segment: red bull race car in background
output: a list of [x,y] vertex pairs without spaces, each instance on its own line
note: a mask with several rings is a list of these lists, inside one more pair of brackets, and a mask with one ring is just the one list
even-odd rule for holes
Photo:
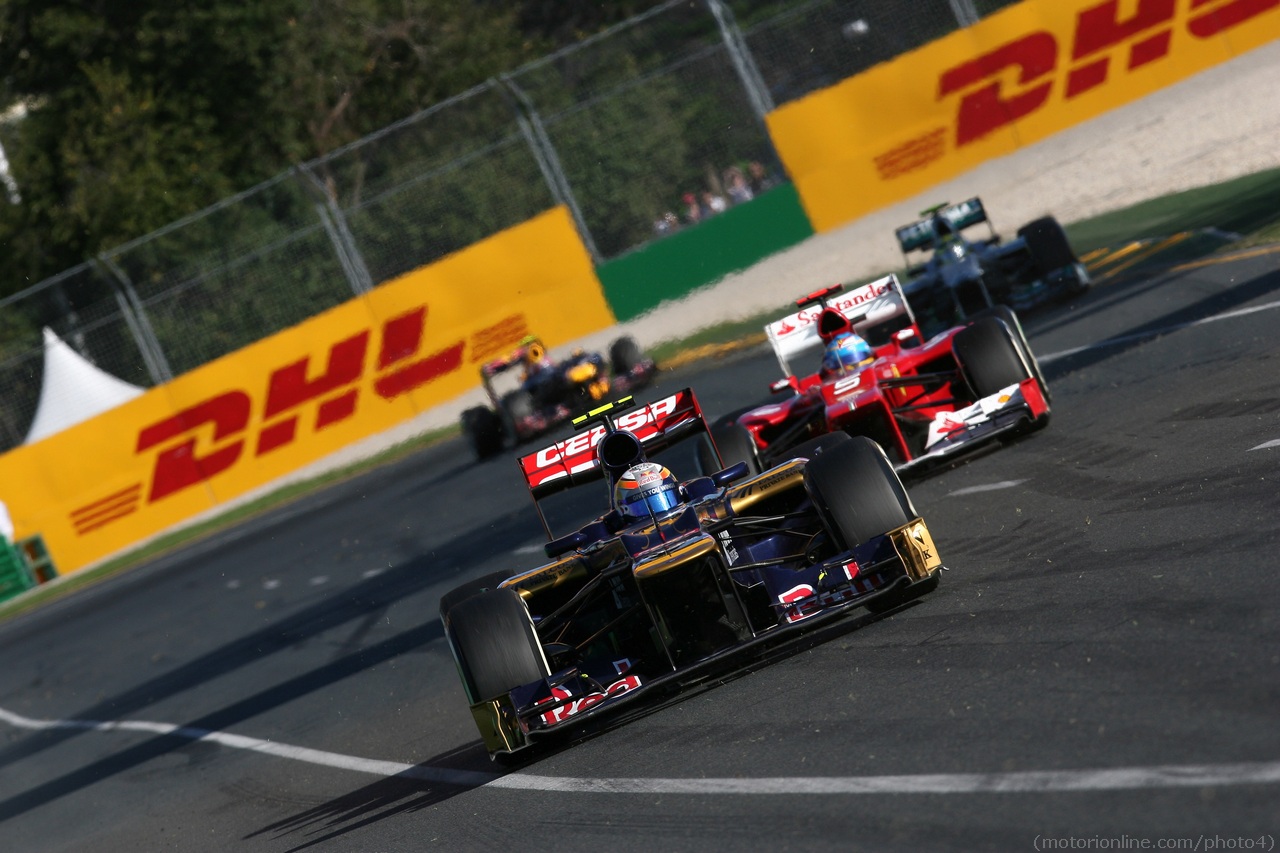
[[[692,389],[638,407],[629,399],[605,405],[576,421],[578,434],[518,459],[547,535],[547,563],[525,571],[498,572],[462,585],[441,597],[441,619],[476,725],[491,756],[513,753],[590,718],[700,681],[741,663],[754,651],[862,607],[881,613],[936,588],[942,564],[927,527],[879,446],[865,439],[833,434],[795,448],[792,457],[764,473],[750,474],[741,463],[684,481],[652,457],[684,438],[706,435],[706,424]],[[608,509],[587,524],[557,537],[543,508],[548,498],[576,486],[604,481]]]
[[[1001,305],[1020,311],[1079,294],[1090,286],[1089,274],[1073,250],[1061,225],[1052,217],[1039,218],[1019,228],[1015,238],[1006,242],[995,232],[979,197],[954,205],[942,204],[921,212],[924,218],[895,231],[907,268],[905,291],[922,331],[929,337],[992,308]],[[985,222],[988,236],[972,240],[962,234],[965,230]],[[918,253],[929,254],[922,261]]]
[[[948,461],[989,442],[1025,434],[1047,425],[1050,414],[1048,387],[1014,312],[1005,306],[990,308],[926,340],[895,275],[890,275],[846,293],[839,284],[797,299],[797,311],[765,327],[785,377],[770,388],[787,396],[780,401],[733,413],[715,422],[698,452],[699,465],[706,471],[725,461],[745,463],[751,472],[760,472],[814,437],[841,432],[870,438],[879,444],[900,473],[918,472]],[[856,360],[828,364],[833,347],[838,352],[853,342],[863,349]]]
[[632,337],[620,337],[611,344],[608,362],[599,354],[578,349],[561,362],[552,362],[541,340],[530,335],[514,350],[503,357],[485,363],[480,370],[482,384],[492,405],[469,408],[461,416],[462,432],[479,460],[494,456],[509,445],[516,446],[542,434],[601,402],[627,393],[649,382],[657,370]]

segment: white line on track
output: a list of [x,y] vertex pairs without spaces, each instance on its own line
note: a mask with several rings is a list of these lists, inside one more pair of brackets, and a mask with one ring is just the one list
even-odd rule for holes
[[1108,339],[1096,343],[1069,349],[1037,357],[1038,361],[1042,364],[1088,351],[1150,339],[1184,329],[1248,315],[1259,312],[1280,308],[1280,300],[1260,305],[1214,315],[1185,323],[1177,324],[1148,332]]
[[1280,761],[1210,765],[1174,765],[1087,770],[1034,771],[995,773],[935,774],[835,777],[691,778],[574,778],[515,773],[506,775],[423,766],[349,756],[238,735],[147,721],[37,720],[0,708],[0,720],[18,728],[41,730],[66,729],[103,732],[124,731],[165,735],[218,744],[286,759],[384,777],[412,778],[442,784],[547,792],[610,794],[764,795],[795,794],[807,795],[1024,793],[1273,784],[1280,783]]
[[1276,447],[1280,447],[1280,439],[1276,439],[1261,444],[1255,447],[1251,448],[1249,452]]
[[542,553],[544,549],[544,545],[542,543],[538,543],[519,547],[512,552],[517,555],[525,555],[538,553]]
[[1004,481],[994,483],[965,487],[948,493],[947,496],[952,497],[984,492],[1005,489],[1015,487],[1027,481],[1025,479]]

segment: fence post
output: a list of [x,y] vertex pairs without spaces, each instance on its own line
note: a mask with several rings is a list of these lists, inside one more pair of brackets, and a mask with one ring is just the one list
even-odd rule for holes
[[601,260],[600,255],[558,156],[537,110],[527,95],[507,73],[498,77],[504,87],[514,98],[516,102],[512,106],[517,122],[531,149],[536,161],[556,200],[568,208],[590,257],[597,263]]
[[113,292],[124,319],[135,339],[141,355],[154,384],[158,386],[175,378],[158,339],[146,316],[145,311],[129,277],[113,259],[104,253],[98,256],[98,261],[110,271],[111,275],[106,277],[114,283]]
[[745,89],[758,119],[763,123],[765,118],[775,107],[768,89],[730,9],[720,0],[706,0],[706,4],[714,17],[735,69]]
[[980,20],[980,16],[975,7],[972,0],[949,0],[950,5],[958,23],[961,28],[969,26],[976,23]]
[[300,164],[294,169],[302,174],[322,200],[314,204],[319,218],[334,248],[349,284],[354,294],[360,296],[372,290],[374,283],[352,234],[347,225],[345,218],[328,187],[304,164]]

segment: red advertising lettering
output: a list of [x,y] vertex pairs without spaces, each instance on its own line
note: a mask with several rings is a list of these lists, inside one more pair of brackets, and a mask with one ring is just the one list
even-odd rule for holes
[[231,467],[240,457],[244,443],[242,439],[200,457],[195,454],[196,436],[188,434],[213,423],[213,439],[216,443],[241,432],[248,426],[251,403],[249,396],[241,391],[232,391],[217,396],[180,412],[171,417],[143,429],[139,435],[136,452],[140,453],[179,436],[188,435],[185,441],[162,451],[157,457],[147,502],[153,502],[211,477]]
[[[369,333],[363,331],[331,346],[326,371],[315,378],[308,378],[309,357],[305,357],[273,372],[269,379],[264,420],[268,421],[285,412],[295,409],[312,400],[316,400],[357,382],[363,373]],[[320,430],[355,413],[358,390],[351,389],[322,401],[318,408],[315,429]],[[298,419],[297,414],[265,427],[260,434],[256,454],[260,456],[294,440]]]
[[396,365],[394,370],[379,376],[374,383],[375,391],[385,399],[392,399],[457,369],[462,365],[464,345],[462,340],[427,356],[409,362],[421,349],[427,310],[425,305],[385,322],[383,330],[383,340],[378,362],[380,372]]
[[[1229,0],[1223,3],[1216,0],[1192,0],[1191,7],[1194,14],[1188,24],[1189,33],[1198,38],[1209,38],[1238,25],[1261,13],[1280,7],[1280,0]],[[1199,13],[1206,6],[1213,7]]]
[[[960,103],[957,120],[956,145],[963,146],[1023,117],[1041,107],[1049,97],[1053,83],[1051,78],[1058,59],[1057,42],[1051,34],[1043,31],[1033,33],[943,73],[939,82],[939,98],[965,90],[985,80],[989,83],[964,95]],[[1017,70],[1017,83],[1028,88],[1011,94],[1004,93],[1002,81],[996,78],[1009,68]]]
[[[1120,0],[1110,0],[1102,4],[1082,11],[1078,16],[1072,58],[1076,62],[1129,42],[1128,70],[1132,70],[1168,54],[1172,31],[1171,24],[1175,11],[1176,0],[1139,0],[1132,16],[1120,17]],[[1110,68],[1110,57],[1102,56],[1072,69],[1068,77],[1066,96],[1072,98],[1105,82]],[[1142,35],[1153,28],[1155,33]]]

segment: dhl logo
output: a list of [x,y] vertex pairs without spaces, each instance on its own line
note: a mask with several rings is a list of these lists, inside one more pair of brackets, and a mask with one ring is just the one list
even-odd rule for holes
[[[300,429],[323,430],[356,415],[362,383],[371,366],[374,372],[372,391],[389,402],[462,368],[468,340],[462,337],[437,350],[423,351],[428,308],[425,304],[385,321],[376,335],[376,358],[369,358],[375,330],[367,328],[333,343],[318,373],[309,355],[273,369],[266,378],[261,427],[254,436],[248,433],[256,401],[249,391],[242,388],[221,392],[139,430],[134,454],[156,453],[149,483],[137,483],[73,510],[69,516],[77,535],[86,535],[141,508],[210,479],[244,460],[265,456],[298,440]],[[517,344],[528,332],[525,316],[519,313],[470,335],[470,360],[474,363]]]
[[[959,97],[955,121],[955,147],[960,148],[1047,106],[1057,87],[1067,102],[1106,84],[1118,67],[1128,74],[1168,56],[1172,49],[1179,3],[1190,3],[1184,31],[1193,39],[1210,39],[1280,6],[1280,0],[1109,0],[1078,12],[1069,51],[1047,30],[1032,32],[940,73],[938,80],[937,100]],[[946,155],[946,132],[938,128],[874,158],[880,177],[890,179],[920,168]]]

